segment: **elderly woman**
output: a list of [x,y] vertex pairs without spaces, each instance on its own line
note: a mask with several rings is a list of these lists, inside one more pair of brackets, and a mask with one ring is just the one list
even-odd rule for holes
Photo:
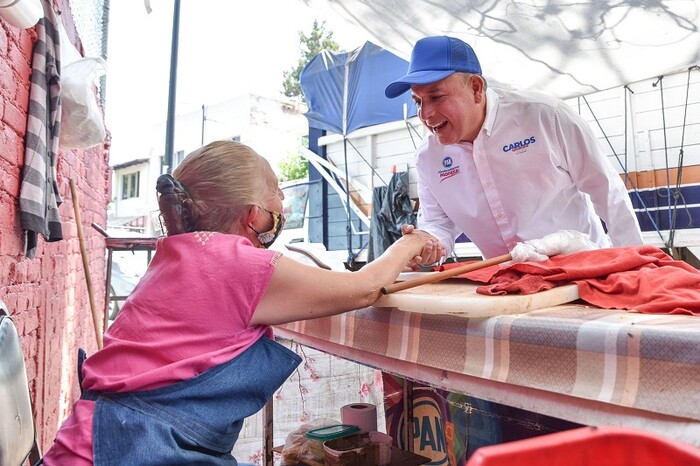
[[380,257],[357,272],[338,272],[307,266],[268,249],[283,227],[282,196],[275,174],[266,160],[247,146],[231,141],[218,141],[192,152],[171,176],[165,174],[158,179],[159,205],[169,235],[159,240],[151,264],[104,337],[104,348],[91,356],[82,364],[82,394],[43,460],[45,465],[101,465],[178,464],[237,465],[231,453],[244,419],[258,411],[299,364],[301,358],[273,340],[271,325],[337,314],[372,304],[380,295],[381,287],[392,283],[407,262],[423,250],[429,236],[419,231],[403,236]]

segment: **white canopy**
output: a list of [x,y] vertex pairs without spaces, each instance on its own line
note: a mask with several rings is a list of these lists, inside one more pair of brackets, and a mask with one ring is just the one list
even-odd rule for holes
[[700,63],[700,0],[623,0],[617,1],[519,0],[303,0],[306,4],[329,15],[334,15],[365,30],[371,41],[409,60],[413,44],[420,38],[431,35],[452,35],[472,45],[480,59],[484,76],[490,84],[500,87],[541,90],[562,98],[573,97],[681,70]]

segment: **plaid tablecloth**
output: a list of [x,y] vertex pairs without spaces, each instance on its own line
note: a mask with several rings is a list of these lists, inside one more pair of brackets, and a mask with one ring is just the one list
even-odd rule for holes
[[601,309],[577,304],[567,304],[519,314],[478,319],[404,312],[394,308],[367,308],[340,315],[278,326],[277,335],[414,379],[454,389],[460,383],[447,383],[452,379],[468,378],[500,383],[516,388],[560,395],[573,400],[574,410],[578,403],[595,402],[604,410],[619,411],[620,407],[643,411],[651,415],[669,416],[698,428],[700,417],[700,318],[683,315],[653,315]]

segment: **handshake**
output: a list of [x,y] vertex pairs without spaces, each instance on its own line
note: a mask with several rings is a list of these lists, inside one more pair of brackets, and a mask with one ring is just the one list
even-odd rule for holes
[[[597,245],[591,241],[587,235],[581,232],[572,230],[560,230],[540,238],[518,242],[510,252],[512,258],[507,264],[529,261],[539,262],[546,260],[552,256],[560,254],[570,254],[581,251],[598,249]],[[407,265],[406,270],[418,271],[421,266],[436,264],[445,259],[446,251],[437,238],[433,238],[433,240],[428,242],[420,255],[414,257]],[[402,235],[413,233],[417,229],[412,225],[402,225]]]

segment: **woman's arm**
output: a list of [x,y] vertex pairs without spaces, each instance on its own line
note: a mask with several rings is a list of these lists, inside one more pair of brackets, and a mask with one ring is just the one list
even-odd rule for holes
[[381,296],[381,288],[394,282],[409,260],[421,253],[426,242],[432,241],[431,236],[421,231],[416,231],[400,238],[379,257],[356,272],[336,272],[305,265],[283,256],[279,260],[269,286],[254,313],[249,325],[272,325],[332,315],[370,305]]

